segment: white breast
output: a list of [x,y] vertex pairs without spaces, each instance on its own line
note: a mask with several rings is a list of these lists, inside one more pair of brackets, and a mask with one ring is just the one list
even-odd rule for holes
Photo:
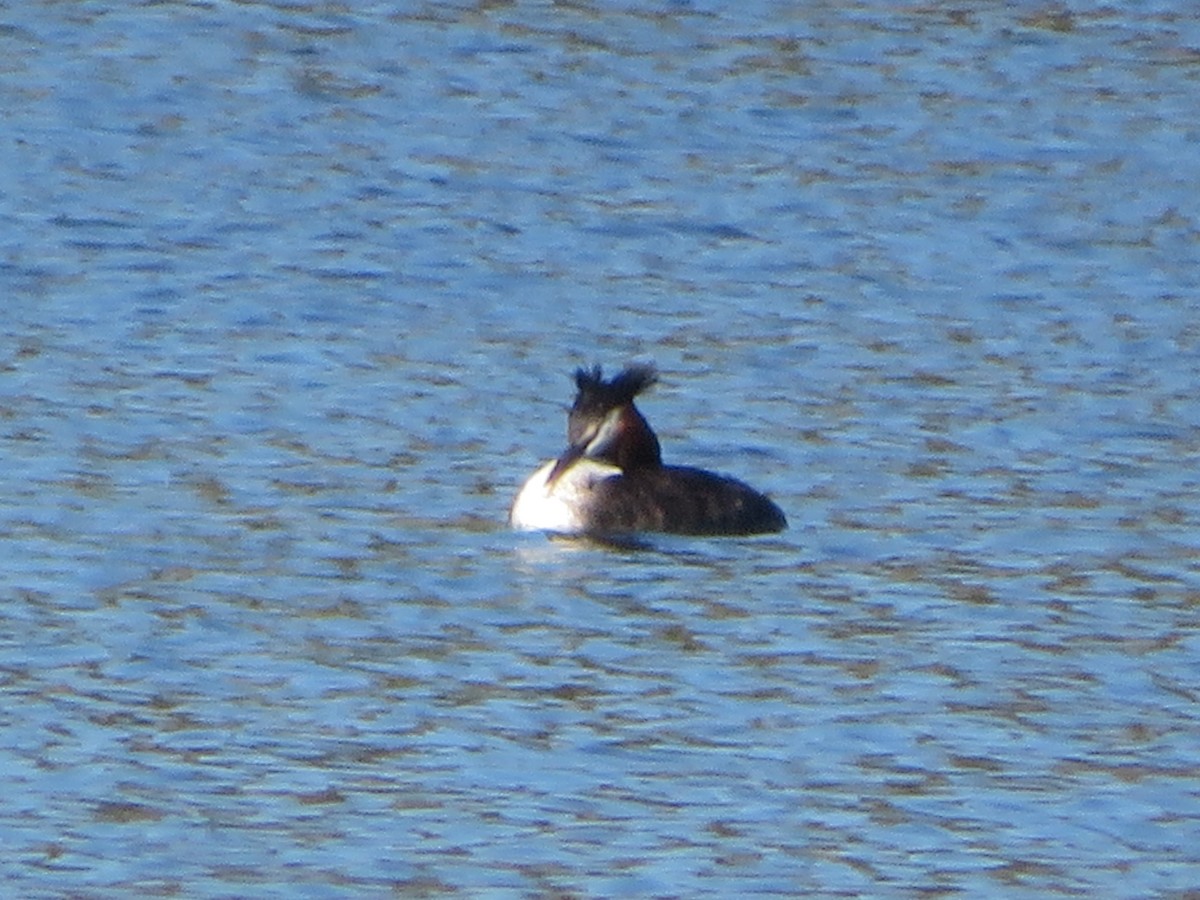
[[527,480],[518,493],[511,507],[509,519],[512,527],[521,530],[539,530],[570,534],[586,530],[588,509],[596,482],[621,474],[619,468],[608,464],[584,458],[575,463],[557,479],[552,487],[547,488],[546,481],[555,464],[555,460],[547,461]]

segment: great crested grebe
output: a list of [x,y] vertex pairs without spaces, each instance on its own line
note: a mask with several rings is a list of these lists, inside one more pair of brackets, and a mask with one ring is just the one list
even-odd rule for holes
[[510,524],[516,529],[605,535],[632,532],[661,532],[696,535],[746,535],[783,531],[788,522],[777,504],[739,480],[691,467],[663,466],[658,439],[634,403],[634,397],[655,383],[657,376],[652,366],[630,366],[607,382],[599,366],[575,371],[575,381],[578,391],[568,417],[568,447],[558,459],[546,462],[529,478],[517,494],[510,511]]

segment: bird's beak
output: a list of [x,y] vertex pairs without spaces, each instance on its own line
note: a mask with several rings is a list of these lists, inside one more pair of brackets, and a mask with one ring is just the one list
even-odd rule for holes
[[555,482],[574,464],[583,457],[598,456],[611,445],[621,434],[624,409],[618,408],[608,412],[600,421],[589,422],[583,431],[573,441],[556,462],[546,481],[547,488],[552,488]]
[[587,445],[586,441],[571,445],[558,459],[546,479],[546,489],[552,488],[558,479],[577,461],[585,455]]

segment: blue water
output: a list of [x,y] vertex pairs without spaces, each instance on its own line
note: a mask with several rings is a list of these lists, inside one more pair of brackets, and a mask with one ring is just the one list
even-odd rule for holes
[[[0,12],[0,727],[0,877],[11,896],[793,896],[1182,898],[1200,884],[1200,405],[1200,210],[1200,24],[1189,6],[797,4],[97,4],[11,4]],[[793,524],[784,535],[742,540],[657,539],[637,550],[510,533],[503,522],[517,484],[562,447],[574,366],[656,360],[662,383],[641,404],[671,461],[727,471],[772,494]]]

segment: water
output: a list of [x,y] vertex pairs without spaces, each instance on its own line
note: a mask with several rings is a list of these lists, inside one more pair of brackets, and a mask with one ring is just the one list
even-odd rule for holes
[[[0,162],[0,524],[1,844],[6,892],[16,896],[1023,896],[1188,897],[1200,880],[1200,590],[1198,521],[1197,132],[1200,26],[1183,3],[1139,7],[841,4],[504,5],[24,4],[0,12],[4,133]],[[724,541],[660,538],[637,550],[510,533],[503,518],[518,481],[562,447],[574,366],[655,359],[663,382],[642,404],[670,460],[729,472],[772,494],[793,523],[782,536]]]

